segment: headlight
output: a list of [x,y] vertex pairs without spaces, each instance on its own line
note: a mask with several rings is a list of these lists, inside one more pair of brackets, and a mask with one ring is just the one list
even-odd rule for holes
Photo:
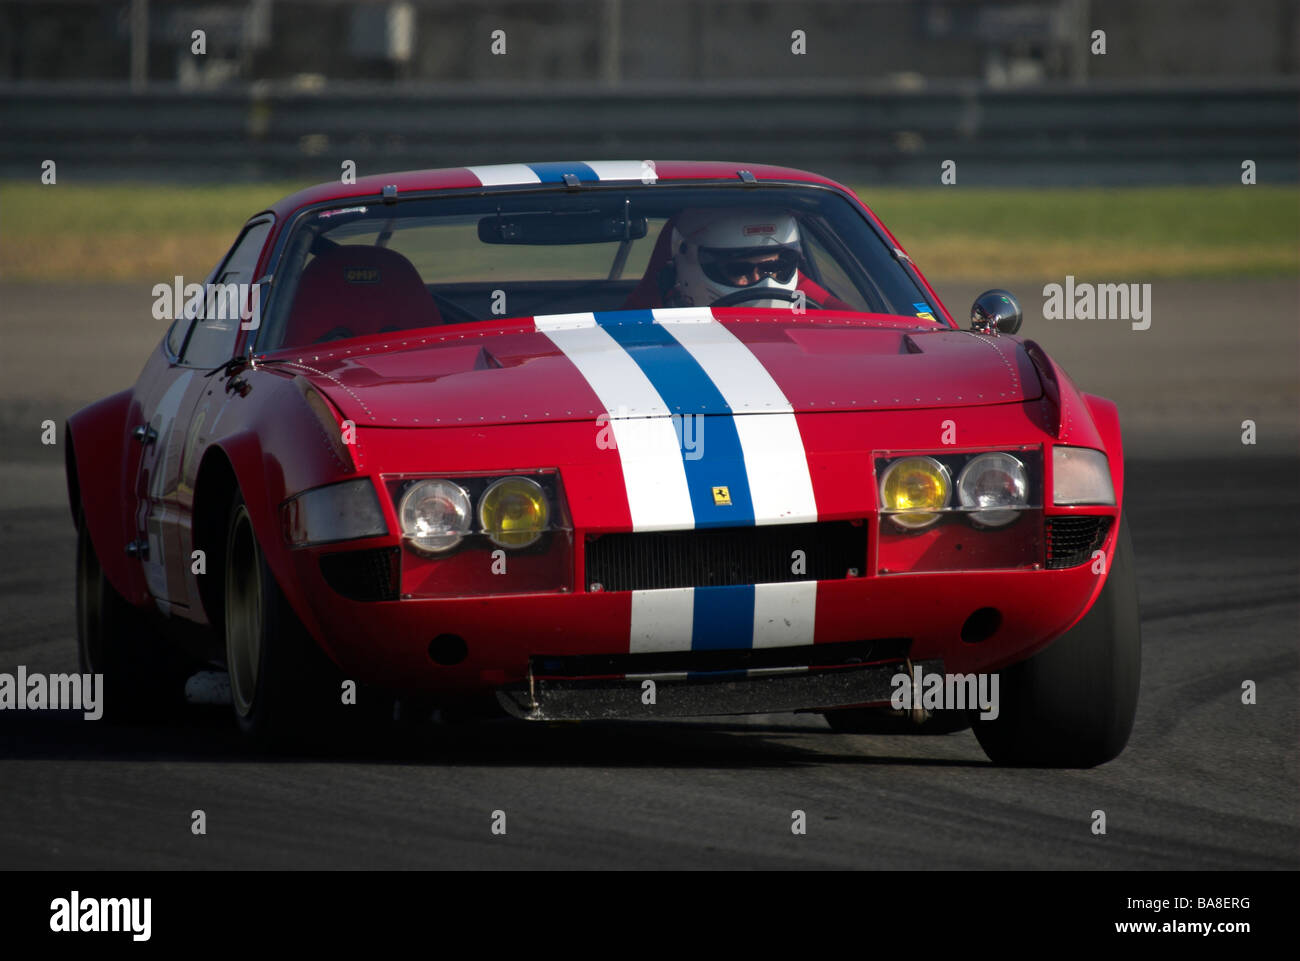
[[456,547],[470,530],[472,512],[469,495],[462,487],[448,480],[424,480],[413,484],[401,498],[398,513],[404,537],[417,552],[428,554],[441,554]]
[[1115,505],[1115,497],[1106,455],[1094,449],[1057,446],[1053,450],[1053,502],[1059,505]]
[[933,457],[904,457],[888,465],[880,480],[880,497],[882,510],[888,513],[893,523],[911,530],[918,530],[935,523],[948,503],[951,485],[949,469]]
[[388,531],[372,482],[369,478],[360,478],[307,491],[286,502],[283,508],[284,529],[287,540],[294,547],[386,535]]
[[982,454],[970,460],[960,473],[957,482],[958,497],[962,507],[970,511],[970,519],[980,527],[1002,527],[1018,518],[1019,509],[1028,503],[1028,478],[1025,464],[1010,454],[997,452]]
[[479,519],[482,530],[494,543],[502,547],[517,549],[528,547],[537,541],[549,527],[550,511],[546,496],[540,485],[529,478],[516,476],[498,479],[485,490],[479,502]]

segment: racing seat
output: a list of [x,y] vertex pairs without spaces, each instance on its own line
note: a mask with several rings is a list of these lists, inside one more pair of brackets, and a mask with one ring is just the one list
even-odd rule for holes
[[310,262],[302,273],[287,325],[285,346],[299,346],[313,344],[340,336],[362,336],[389,331],[414,329],[443,323],[437,306],[414,265],[401,254],[383,247],[367,245],[340,245],[325,251]]
[[[671,288],[672,258],[671,241],[674,222],[671,218],[666,222],[659,235],[642,278],[626,299],[622,309],[649,309],[663,307],[663,295]],[[809,300],[822,305],[825,309],[851,311],[856,309],[847,303],[831,295],[828,290],[799,270],[797,288],[805,293]]]

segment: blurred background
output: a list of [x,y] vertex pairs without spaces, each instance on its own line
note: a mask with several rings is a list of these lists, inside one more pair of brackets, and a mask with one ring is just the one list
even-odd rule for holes
[[34,161],[58,154],[79,179],[241,179],[337,177],[340,156],[370,170],[453,165],[505,156],[739,157],[811,166],[845,180],[935,185],[940,162],[956,160],[964,184],[1043,185],[1222,182],[1224,165],[1250,156],[1276,181],[1297,179],[1297,72],[1300,61],[1300,0],[900,0],[507,0],[211,0],[199,3],[164,0],[0,0],[0,76],[4,143],[0,173],[20,175]]
[[[1117,397],[1146,450],[1200,445],[1206,418],[1223,420],[1214,436],[1240,447],[1224,392],[1244,384],[1263,398],[1261,442],[1295,450],[1300,239],[1300,0],[696,0],[206,0],[0,0],[0,313],[8,341],[0,387],[0,434],[46,396],[63,411],[129,383],[160,332],[146,309],[153,283],[206,275],[248,216],[299,186],[339,178],[349,160],[359,175],[414,168],[565,159],[708,159],[796,166],[830,175],[853,187],[885,220],[960,318],[980,288],[1009,286],[1025,301],[1027,335],[1041,338],[1090,389]],[[1071,275],[1081,282],[1155,283],[1153,329],[1133,332],[1125,320],[1066,323],[1041,318],[1042,286]],[[76,376],[34,382],[53,349]],[[49,342],[51,322],[89,334]],[[1221,372],[1225,356],[1249,358],[1232,377]],[[107,316],[115,336],[98,337]]]

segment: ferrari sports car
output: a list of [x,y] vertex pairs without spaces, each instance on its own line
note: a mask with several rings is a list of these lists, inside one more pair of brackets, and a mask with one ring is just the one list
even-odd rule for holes
[[[988,291],[959,325],[893,235],[849,189],[812,173],[753,164],[609,161],[466,167],[385,175],[306,189],[253,216],[203,285],[194,283],[133,387],[76,412],[66,423],[67,484],[78,535],[77,606],[82,671],[104,674],[106,711],[149,718],[183,701],[187,676],[225,665],[236,723],[255,740],[273,739],[379,705],[379,717],[512,715],[525,720],[598,720],[816,711],[838,732],[949,732],[969,725],[994,763],[1091,767],[1124,749],[1136,706],[1141,651],[1133,555],[1123,514],[1123,453],[1116,405],[1080,391],[1040,345],[1017,335],[1022,309],[1007,291]],[[997,703],[962,701],[977,685]]]

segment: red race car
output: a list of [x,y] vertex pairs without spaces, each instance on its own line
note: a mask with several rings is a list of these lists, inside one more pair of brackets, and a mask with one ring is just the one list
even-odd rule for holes
[[951,730],[969,723],[995,763],[1089,766],[1114,758],[1126,744],[1137,700],[1140,642],[1132,548],[1122,519],[1123,457],[1115,404],[1081,392],[1038,344],[1016,336],[1022,310],[1005,290],[980,296],[963,330],[882,223],[844,186],[800,170],[716,163],[586,162],[471,167],[387,175],[307,189],[252,217],[205,284],[154,288],[176,317],[133,387],[81,410],[67,421],[67,480],[78,533],[78,627],[83,672],[105,674],[107,709],[150,714],[179,699],[195,663],[225,663],[238,726],[268,739],[368,702],[473,714],[485,706],[526,719],[652,718],[794,711],[822,712],[837,731]]

